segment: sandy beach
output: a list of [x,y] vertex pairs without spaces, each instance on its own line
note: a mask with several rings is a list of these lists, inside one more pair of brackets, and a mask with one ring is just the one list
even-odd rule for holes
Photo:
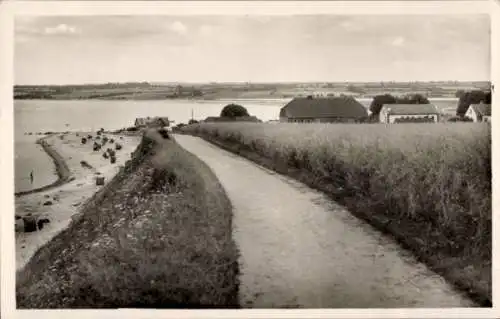
[[[105,180],[107,184],[130,157],[131,153],[135,150],[140,141],[140,136],[131,136],[108,134],[103,134],[114,140],[114,144],[109,142],[98,151],[93,151],[93,145],[97,134],[93,132],[82,132],[78,133],[57,134],[47,137],[45,141],[49,147],[57,152],[66,164],[70,175],[67,183],[41,191],[17,197],[15,201],[16,209],[16,215],[21,217],[31,215],[49,219],[50,223],[45,224],[43,229],[33,232],[23,232],[22,220],[16,220],[16,269],[22,268],[38,249],[63,229],[68,226],[73,215],[79,212],[81,206],[98,190],[104,186],[96,186],[96,176],[103,176]],[[104,158],[103,154],[108,147],[115,150],[116,154],[116,162],[112,164],[109,158]],[[90,135],[94,137],[82,145],[81,138]],[[117,142],[122,145],[121,149],[116,151],[114,146]],[[81,161],[86,161],[88,166],[82,166]]]

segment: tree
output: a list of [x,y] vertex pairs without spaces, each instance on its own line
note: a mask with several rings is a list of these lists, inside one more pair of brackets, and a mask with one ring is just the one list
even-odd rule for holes
[[190,119],[188,123],[189,125],[194,124],[200,123],[199,122],[193,119]]
[[460,98],[465,92],[466,91],[460,89],[456,91],[455,96],[455,97]]
[[248,112],[243,106],[235,104],[229,104],[224,107],[221,112],[220,116],[223,117],[228,117],[232,118],[234,117],[249,116]]
[[350,83],[347,87],[347,91],[355,93],[363,94],[366,92],[361,88],[351,84]]
[[378,116],[384,104],[395,104],[397,99],[393,96],[389,94],[385,94],[383,95],[378,95],[374,97],[370,105],[370,110],[372,114],[372,118]]
[[421,94],[410,94],[412,95],[407,95],[401,98],[397,98],[397,103],[408,104],[428,104],[430,103],[427,97],[426,97]]

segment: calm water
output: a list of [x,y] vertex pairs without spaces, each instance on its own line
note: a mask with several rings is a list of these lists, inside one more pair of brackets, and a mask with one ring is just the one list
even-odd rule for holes
[[[159,116],[167,116],[176,123],[187,123],[192,114],[197,121],[210,116],[218,116],[223,107],[231,102],[235,102],[244,106],[253,115],[264,121],[278,119],[280,109],[291,99],[282,99],[280,100],[254,100],[182,101],[167,100],[157,101],[101,101],[97,100],[87,101],[83,100],[63,101],[37,100],[16,100],[14,104],[15,154],[15,190],[19,191],[42,186],[55,180],[53,163],[34,141],[41,136],[34,136],[24,135],[29,132],[96,130],[102,127],[110,130],[132,126],[136,117]],[[434,99],[430,101],[442,109],[451,108],[452,112],[456,107],[457,99]],[[34,169],[35,180],[32,186],[29,180],[29,172]],[[368,107],[372,99],[358,99],[362,104]]]

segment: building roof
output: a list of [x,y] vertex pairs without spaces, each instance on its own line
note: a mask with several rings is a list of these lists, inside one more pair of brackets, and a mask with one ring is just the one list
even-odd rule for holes
[[159,125],[165,126],[169,126],[170,122],[168,118],[169,117],[157,117],[156,120]]
[[368,113],[365,107],[360,103],[351,97],[306,97],[302,98],[295,98],[281,109],[280,113],[280,117],[297,118],[360,118],[367,117]]
[[136,118],[135,121],[135,125],[137,126],[141,126],[146,125],[146,119],[144,118]]
[[436,106],[432,104],[383,104],[383,108],[390,110],[388,114],[399,115],[414,115],[435,114],[440,114],[440,113]]
[[154,125],[169,126],[170,123],[168,117],[148,117],[146,118],[136,118],[135,121],[135,125],[138,126],[145,126],[153,124]]
[[482,116],[491,116],[491,104],[486,104],[482,103],[480,104],[472,104],[469,106],[471,109],[475,111]]

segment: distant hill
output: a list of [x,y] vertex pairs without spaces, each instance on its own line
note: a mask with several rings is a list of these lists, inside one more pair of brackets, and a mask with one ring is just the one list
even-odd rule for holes
[[14,85],[14,99],[47,99],[64,100],[87,99],[138,100],[183,99],[187,98],[202,99],[221,99],[242,98],[249,99],[290,98],[311,95],[326,96],[351,95],[357,97],[372,97],[376,95],[387,93],[396,94],[419,93],[431,97],[456,97],[458,91],[477,90],[486,90],[490,88],[490,82],[414,82],[352,82],[288,83],[179,83],[138,82],[70,85]]

